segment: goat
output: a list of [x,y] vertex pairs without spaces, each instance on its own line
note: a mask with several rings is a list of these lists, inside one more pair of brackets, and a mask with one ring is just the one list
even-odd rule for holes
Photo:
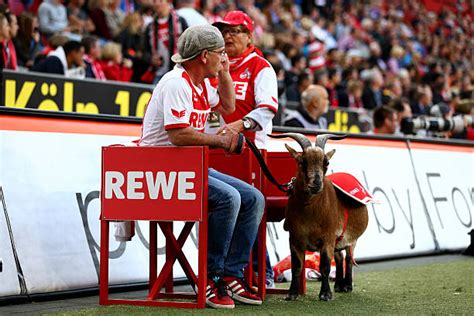
[[[304,262],[306,250],[320,252],[320,270],[322,278],[322,282],[319,299],[325,301],[332,301],[332,294],[329,282],[330,264],[334,255],[336,263],[336,269],[335,292],[352,292],[352,275],[353,253],[357,240],[367,228],[368,222],[368,211],[365,205],[356,201],[337,191],[331,181],[325,176],[331,157],[335,154],[335,149],[324,154],[324,147],[327,139],[341,139],[346,137],[329,134],[318,135],[314,147],[304,135],[296,133],[285,133],[278,135],[271,135],[271,137],[278,138],[289,137],[297,141],[304,151],[299,153],[285,143],[285,147],[297,162],[297,173],[289,196],[284,225],[284,229],[289,231],[289,238],[291,254],[292,278],[287,300],[296,300],[300,291],[300,277]],[[346,252],[345,265],[345,274],[343,264],[344,258],[342,250]]]

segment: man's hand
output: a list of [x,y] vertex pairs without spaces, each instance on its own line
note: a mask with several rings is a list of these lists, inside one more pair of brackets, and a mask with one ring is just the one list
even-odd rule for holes
[[220,135],[208,134],[199,132],[190,126],[185,128],[181,128],[171,129],[167,131],[170,142],[174,145],[179,146],[209,146],[212,148],[222,148],[229,153],[241,153],[245,144],[243,134],[223,133]]
[[226,144],[224,148],[227,153],[240,154],[241,154],[245,146],[245,139],[243,135],[244,134],[237,133],[239,134],[228,134],[224,133],[219,136],[225,139],[225,144]]
[[226,115],[233,113],[235,110],[235,94],[233,81],[231,76],[229,72],[229,60],[227,54],[221,58],[221,62],[222,68],[218,73],[218,90],[220,98],[221,104],[218,110],[221,114]]
[[237,134],[243,131],[244,129],[242,120],[237,120],[218,129],[217,134],[219,135],[227,133],[233,134]]
[[219,75],[224,72],[224,73],[229,72],[229,59],[226,53],[225,56],[226,57],[221,58],[222,69],[219,73]]

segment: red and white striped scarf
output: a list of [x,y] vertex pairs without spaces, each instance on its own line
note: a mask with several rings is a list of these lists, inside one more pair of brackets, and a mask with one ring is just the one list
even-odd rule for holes
[[[178,22],[178,17],[175,11],[171,9],[170,13],[171,17],[171,24],[172,22],[171,28],[173,31],[173,49],[172,47],[173,54],[177,53],[177,47],[178,37],[182,32],[181,26]],[[157,18],[155,18],[153,26],[151,29],[151,40],[152,54],[156,54],[158,50],[159,37],[158,33],[159,29],[158,22]],[[168,30],[169,32],[170,28],[168,25]]]
[[87,62],[91,64],[91,68],[93,73],[94,73],[95,79],[102,80],[106,80],[106,77],[103,71],[102,67],[100,63],[96,61],[91,59],[89,55],[84,54],[83,57],[83,59]]

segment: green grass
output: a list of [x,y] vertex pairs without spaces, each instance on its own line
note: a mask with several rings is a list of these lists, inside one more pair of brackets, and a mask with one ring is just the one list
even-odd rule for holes
[[219,315],[226,314],[249,315],[276,315],[357,314],[368,315],[391,314],[403,315],[424,314],[474,314],[474,260],[464,260],[448,263],[443,263],[375,272],[359,273],[355,269],[354,290],[351,294],[334,293],[334,300],[330,302],[322,302],[317,299],[321,282],[308,282],[308,291],[306,295],[293,302],[286,302],[283,296],[277,295],[268,295],[262,306],[254,306],[236,305],[235,309],[230,311],[216,310],[208,308],[201,310],[177,309],[153,307],[108,306],[72,311],[54,315],[201,315]]

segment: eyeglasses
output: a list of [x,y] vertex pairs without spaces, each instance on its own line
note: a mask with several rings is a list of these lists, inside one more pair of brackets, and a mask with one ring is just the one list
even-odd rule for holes
[[241,33],[246,33],[246,31],[241,29],[223,29],[225,30],[221,30],[221,32],[224,38],[227,34],[229,34],[234,37]]
[[226,51],[225,50],[221,51],[217,51],[209,50],[208,52],[220,55],[221,58],[225,58],[226,54]]

